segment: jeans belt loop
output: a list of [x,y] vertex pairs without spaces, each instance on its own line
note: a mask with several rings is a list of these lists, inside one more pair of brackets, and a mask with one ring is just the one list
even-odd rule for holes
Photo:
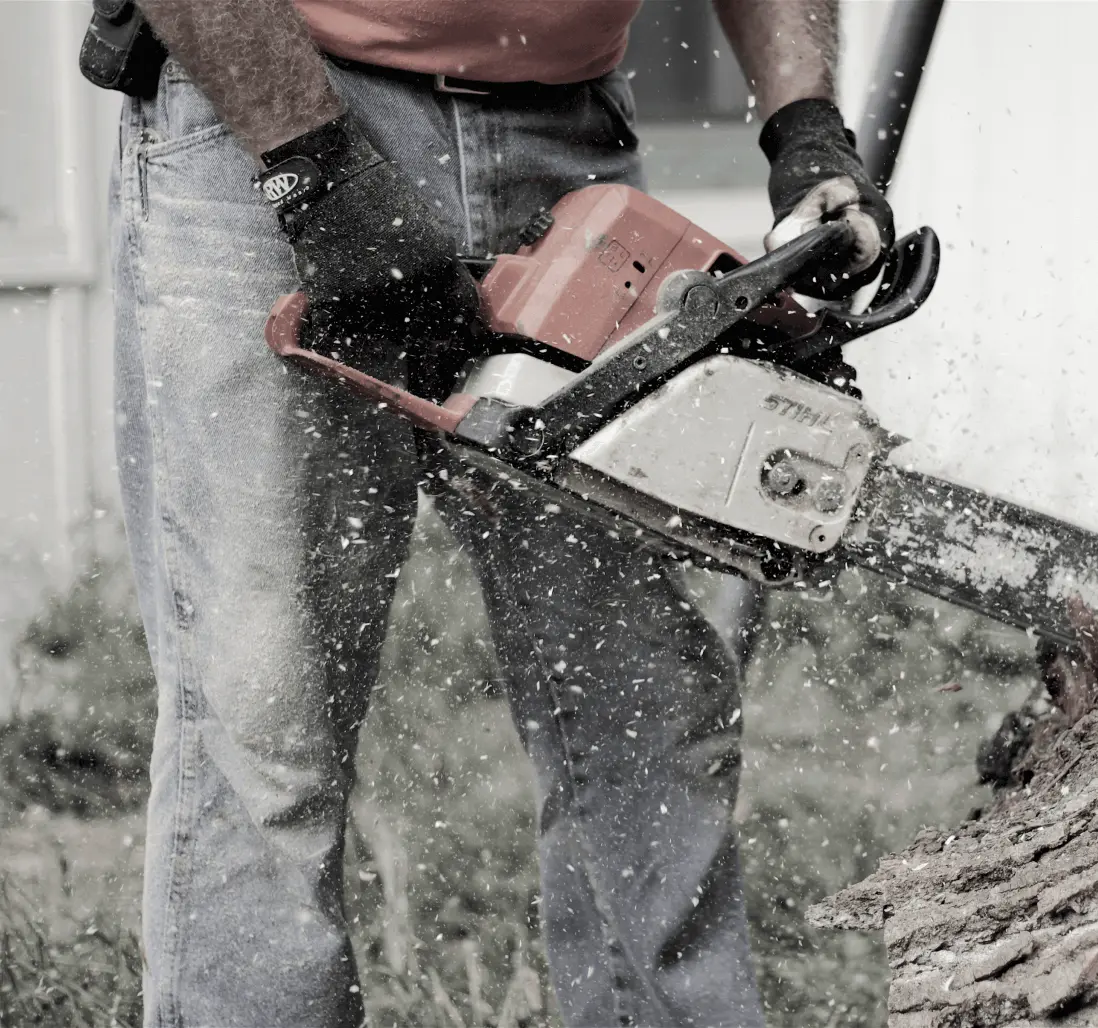
[[478,96],[490,96],[491,92],[487,90],[472,89],[449,84],[447,75],[442,73],[434,75],[434,87],[437,92],[453,94],[460,94]]

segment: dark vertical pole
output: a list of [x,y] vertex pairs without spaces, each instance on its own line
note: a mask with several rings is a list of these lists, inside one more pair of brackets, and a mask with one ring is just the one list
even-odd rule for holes
[[871,83],[871,90],[858,135],[859,148],[867,169],[879,188],[886,190],[891,180],[909,117],[932,43],[944,0],[893,0],[891,16]]

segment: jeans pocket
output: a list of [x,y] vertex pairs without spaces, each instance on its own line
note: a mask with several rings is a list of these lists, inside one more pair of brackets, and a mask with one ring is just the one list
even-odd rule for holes
[[123,174],[130,166],[131,193],[138,202],[140,219],[147,222],[161,200],[203,203],[231,202],[251,208],[262,206],[253,184],[255,164],[214,109],[211,103],[174,60],[169,59],[163,67],[156,98],[133,102],[123,121]]
[[605,112],[610,121],[612,129],[622,146],[632,150],[636,149],[639,141],[636,131],[636,109],[632,91],[627,78],[620,70],[615,70],[588,83],[593,98]]
[[148,160],[218,140],[230,134],[231,130],[219,117],[207,97],[191,80],[178,62],[169,57],[162,68],[157,98],[145,105],[146,140],[143,151]]

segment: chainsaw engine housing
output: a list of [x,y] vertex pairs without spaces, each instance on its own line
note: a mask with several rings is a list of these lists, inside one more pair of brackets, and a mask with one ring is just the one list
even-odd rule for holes
[[499,255],[481,283],[482,315],[489,330],[533,339],[587,362],[651,318],[656,311],[659,288],[668,275],[681,269],[722,274],[746,263],[738,253],[654,198],[628,186],[594,185],[567,195],[553,207],[551,215],[539,223],[548,226],[541,238],[511,254]]

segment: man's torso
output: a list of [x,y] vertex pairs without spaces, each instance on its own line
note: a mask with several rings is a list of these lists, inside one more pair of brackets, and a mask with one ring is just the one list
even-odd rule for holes
[[619,64],[627,42],[629,25],[642,0],[294,0],[319,48],[333,55],[360,62],[419,72],[488,81],[538,81],[548,83],[576,82],[604,75]]

